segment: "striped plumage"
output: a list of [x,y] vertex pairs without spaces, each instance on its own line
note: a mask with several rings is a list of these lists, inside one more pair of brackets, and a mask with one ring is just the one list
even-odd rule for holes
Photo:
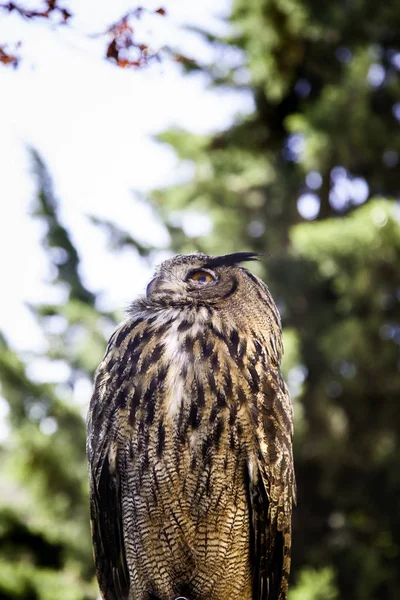
[[212,258],[202,254],[175,257],[161,264],[145,295],[132,304],[127,318],[112,335],[103,361],[97,370],[88,419],[88,451],[93,541],[98,580],[105,600],[173,600],[181,595],[191,600],[282,600],[286,599],[290,562],[292,505],[295,492],[292,452],[292,407],[279,367],[282,350],[280,316],[265,284],[238,263],[255,257],[251,252]]

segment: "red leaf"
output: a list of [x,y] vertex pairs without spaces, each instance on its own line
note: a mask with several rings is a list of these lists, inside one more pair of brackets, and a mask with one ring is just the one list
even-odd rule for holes
[[116,41],[114,38],[107,48],[106,55],[107,58],[112,58],[118,61],[118,50],[117,46]]
[[72,13],[70,12],[66,9],[61,9],[61,12],[63,17],[63,21],[66,22],[70,17],[71,19]]
[[11,54],[6,51],[4,46],[0,46],[0,63],[6,65],[11,65],[15,67],[19,66],[18,65],[19,59],[16,55],[12,54]]

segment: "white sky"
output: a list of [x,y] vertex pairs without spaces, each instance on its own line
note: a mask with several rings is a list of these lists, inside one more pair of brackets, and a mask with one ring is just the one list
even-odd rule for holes
[[[17,70],[0,66],[0,327],[13,347],[22,352],[44,348],[41,332],[25,303],[52,301],[58,291],[48,285],[49,271],[46,256],[40,246],[40,223],[29,216],[29,209],[35,190],[27,146],[33,146],[41,153],[53,178],[62,218],[80,252],[84,280],[91,290],[99,292],[103,307],[122,310],[145,286],[152,272],[130,250],[114,255],[107,250],[105,235],[89,222],[88,215],[103,217],[119,225],[141,240],[164,246],[167,242],[167,235],[150,210],[134,201],[132,190],[142,193],[190,176],[190,168],[180,165],[171,149],[151,141],[151,136],[175,124],[200,134],[226,127],[237,114],[252,111],[251,95],[207,90],[205,80],[199,76],[184,77],[176,64],[166,59],[159,65],[143,70],[121,70],[103,60],[106,40],[87,36],[102,31],[131,8],[140,5],[150,9],[164,7],[169,15],[164,18],[155,16],[137,23],[138,36],[156,50],[166,44],[179,47],[186,55],[206,61],[212,58],[211,49],[196,36],[183,32],[179,25],[185,23],[222,33],[228,29],[218,16],[229,15],[231,0],[177,0],[130,2],[126,0],[70,0],[67,4],[75,14],[73,28],[51,29],[47,23],[28,23],[15,16],[0,15],[0,43],[22,40],[22,62]],[[39,359],[29,364],[29,375],[41,380],[63,381],[65,368]],[[0,440],[7,437],[8,428],[5,419],[9,405],[0,397]],[[90,394],[88,381],[82,381],[82,386],[76,386],[76,402],[85,404]],[[40,6],[39,0],[24,0],[23,5]],[[55,425],[49,422],[47,433],[53,433]],[[223,60],[235,60],[235,56],[225,56]]]
[[24,305],[26,301],[50,300],[55,291],[44,282],[48,274],[45,256],[39,245],[40,225],[28,217],[29,206],[35,190],[27,148],[29,144],[38,149],[50,170],[61,205],[61,214],[81,254],[83,275],[88,286],[101,294],[103,305],[113,309],[123,308],[144,286],[150,274],[130,250],[118,255],[107,252],[104,234],[89,222],[87,215],[91,214],[111,220],[139,238],[163,245],[167,241],[165,232],[149,209],[138,206],[133,199],[132,189],[143,192],[188,176],[190,170],[181,167],[171,150],[150,140],[150,136],[173,125],[182,126],[196,132],[206,132],[227,126],[238,112],[247,112],[253,108],[250,95],[206,90],[206,82],[199,76],[185,77],[174,63],[165,58],[161,65],[138,71],[118,69],[101,59],[105,46],[105,39],[90,39],[83,34],[102,31],[131,7],[141,4],[149,8],[166,7],[168,17],[154,17],[139,24],[144,39],[156,48],[167,42],[181,46],[189,56],[210,59],[210,49],[197,38],[179,30],[180,23],[190,23],[220,32],[228,27],[216,16],[229,14],[229,0],[168,0],[157,2],[130,3],[124,0],[87,0],[83,3],[76,0],[69,4],[77,16],[73,29],[50,30],[47,24],[32,25],[12,16],[0,20],[0,42],[23,39],[21,51],[23,61],[17,70],[0,66],[0,279],[3,285],[0,300],[0,326],[14,347],[24,351],[41,345],[41,333]]

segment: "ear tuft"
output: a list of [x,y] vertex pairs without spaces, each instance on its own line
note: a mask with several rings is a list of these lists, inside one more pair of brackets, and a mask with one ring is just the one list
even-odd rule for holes
[[244,252],[240,252],[214,257],[207,261],[203,266],[211,269],[224,266],[226,267],[233,266],[237,265],[243,262],[258,260],[258,256],[260,256],[260,253],[242,251]]

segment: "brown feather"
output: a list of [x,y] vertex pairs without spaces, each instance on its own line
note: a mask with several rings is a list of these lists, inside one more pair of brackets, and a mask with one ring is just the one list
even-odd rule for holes
[[[174,257],[160,266],[146,296],[133,303],[127,320],[113,334],[104,359],[97,372],[88,420],[88,451],[94,547],[99,582],[104,600],[172,600],[181,595],[193,600],[286,600],[290,563],[292,505],[295,491],[292,451],[292,408],[279,368],[282,347],[279,315],[267,288],[257,277],[240,267],[202,254]],[[209,269],[213,265],[214,281],[206,285],[189,280],[194,269]]]

